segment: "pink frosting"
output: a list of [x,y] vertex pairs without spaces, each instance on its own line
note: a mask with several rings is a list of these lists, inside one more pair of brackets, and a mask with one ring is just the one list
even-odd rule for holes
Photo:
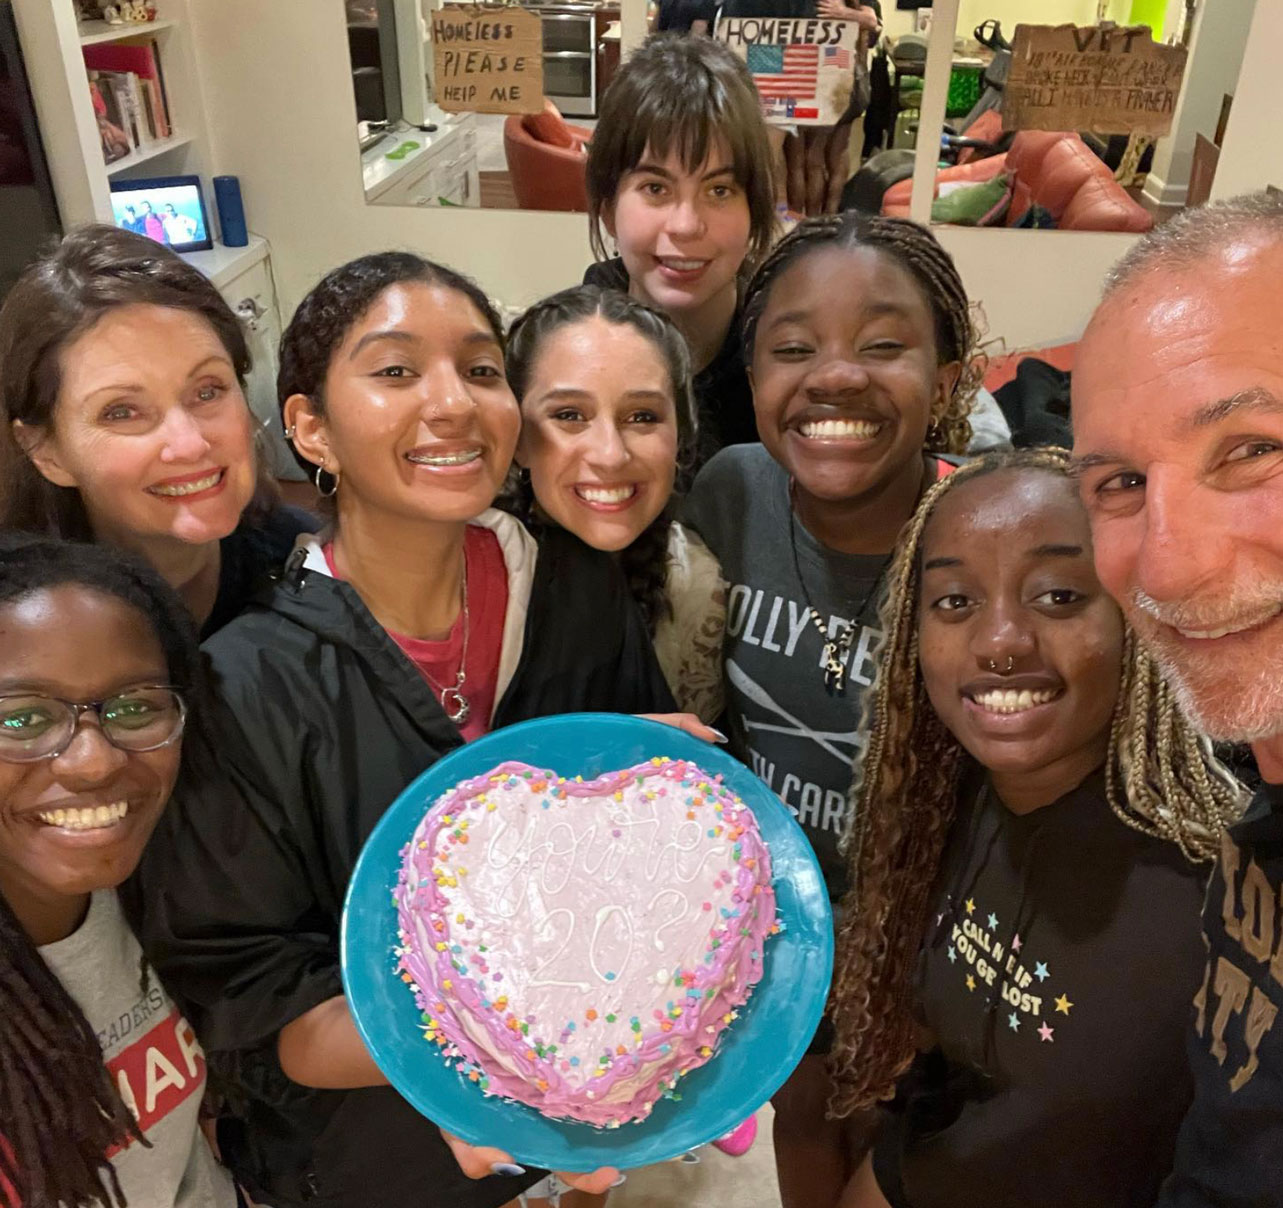
[[719,1038],[762,975],[764,939],[777,928],[769,855],[751,811],[715,778],[688,761],[657,759],[583,783],[512,761],[459,785],[435,801],[405,849],[395,900],[399,922],[398,972],[415,993],[426,1038],[485,1092],[530,1104],[546,1114],[609,1127],[646,1118],[660,1096],[678,1097],[678,1079],[714,1056]]

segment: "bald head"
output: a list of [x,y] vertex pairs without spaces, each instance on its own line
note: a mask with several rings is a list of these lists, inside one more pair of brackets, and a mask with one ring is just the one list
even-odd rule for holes
[[1178,271],[1206,262],[1215,262],[1234,257],[1240,247],[1283,243],[1283,197],[1262,192],[1244,195],[1184,211],[1158,226],[1132,246],[1106,277],[1104,295],[1106,299],[1150,271]]

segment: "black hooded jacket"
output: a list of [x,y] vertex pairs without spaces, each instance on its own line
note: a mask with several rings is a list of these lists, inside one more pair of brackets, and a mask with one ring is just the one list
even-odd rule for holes
[[[144,945],[173,996],[181,1002],[229,1096],[230,1117],[219,1125],[224,1158],[253,1196],[274,1208],[493,1208],[515,1197],[524,1180],[496,1177],[474,1182],[461,1174],[435,1127],[386,1086],[345,1091],[311,1090],[287,1080],[275,1056],[280,1028],[342,991],[337,944],[344,892],[362,845],[387,807],[416,776],[463,741],[426,682],[365,607],[355,590],[325,573],[319,547],[293,555],[282,577],[206,645],[218,695],[200,728],[189,733],[188,774],[149,844],[134,890],[141,895]],[[511,517],[483,519],[499,536],[509,574],[509,602],[493,728],[568,711],[658,712],[674,707],[623,578],[612,560],[560,529],[550,529],[538,547]]]

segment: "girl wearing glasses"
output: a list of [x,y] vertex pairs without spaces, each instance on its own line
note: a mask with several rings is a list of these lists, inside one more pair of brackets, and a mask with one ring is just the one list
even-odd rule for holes
[[229,1174],[218,1165],[197,1123],[205,1084],[205,1060],[192,1032],[141,957],[128,906],[115,892],[132,873],[178,778],[187,698],[200,673],[195,632],[179,601],[153,573],[131,559],[93,546],[11,536],[0,542],[0,1020],[0,1204],[129,1204],[130,1208],[231,1208],[238,1200]]

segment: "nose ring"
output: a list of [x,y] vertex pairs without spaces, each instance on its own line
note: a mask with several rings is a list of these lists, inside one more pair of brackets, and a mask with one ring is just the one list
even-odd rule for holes
[[[1010,673],[1014,668],[1014,658],[1011,656],[1007,656],[1006,665],[1003,669],[1003,673]],[[998,671],[997,662],[993,659],[989,659],[988,662],[989,669],[994,672]]]

